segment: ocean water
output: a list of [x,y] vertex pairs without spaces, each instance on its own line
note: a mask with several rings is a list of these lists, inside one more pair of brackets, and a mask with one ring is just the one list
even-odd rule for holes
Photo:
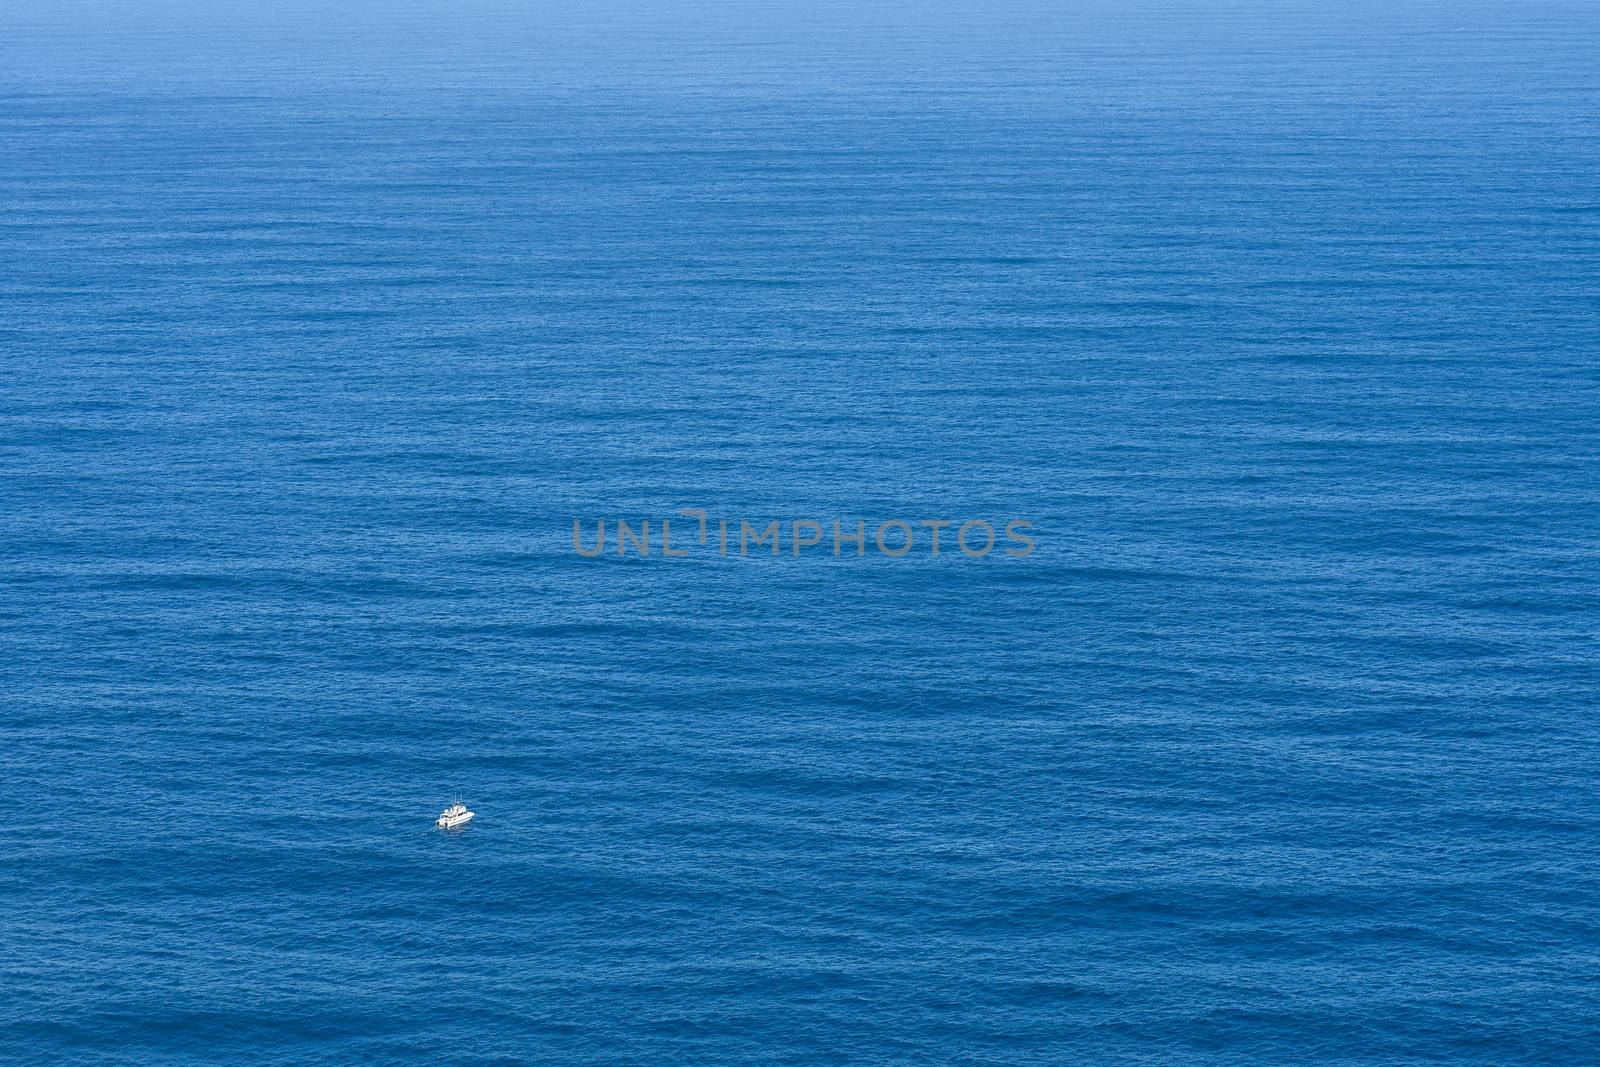
[[[0,785],[0,1061],[19,1064],[1591,1064],[1600,1060],[1600,656],[1600,10],[1591,2],[942,1],[221,3],[13,0],[0,9]],[[941,553],[803,552],[581,557],[571,522],[662,520],[687,507],[736,521],[1029,520],[1031,555]],[[431,823],[459,795],[479,816],[460,833]]]

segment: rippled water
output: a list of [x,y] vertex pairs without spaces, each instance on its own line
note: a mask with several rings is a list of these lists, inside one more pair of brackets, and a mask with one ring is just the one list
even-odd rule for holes
[[[488,1],[232,6],[24,0],[0,12],[0,773],[12,806],[0,833],[0,1059],[22,1063],[1027,1064],[1593,1062],[1600,1026],[1596,776],[1600,17],[1591,3],[1155,3],[540,5]],[[849,555],[583,559],[570,548],[571,519],[659,519],[682,507],[739,519],[1029,518],[1040,547],[1028,558]],[[463,833],[436,832],[431,818],[458,794],[480,813]]]

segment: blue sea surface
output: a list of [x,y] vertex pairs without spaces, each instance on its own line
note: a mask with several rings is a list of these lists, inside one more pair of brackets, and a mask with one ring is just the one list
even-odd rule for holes
[[[1600,1056],[1600,9],[1591,1],[771,0],[133,2],[12,0],[0,8],[0,787],[0,1062],[17,1063],[740,1065],[1595,1064]],[[1031,521],[1031,555],[933,553],[880,554],[869,533],[884,520]],[[781,555],[702,549],[678,509],[786,526]],[[653,522],[652,556],[576,553],[572,520]],[[868,522],[867,554],[789,548],[793,520]],[[453,834],[432,819],[458,796],[479,814]],[[661,557],[662,518],[691,555]]]

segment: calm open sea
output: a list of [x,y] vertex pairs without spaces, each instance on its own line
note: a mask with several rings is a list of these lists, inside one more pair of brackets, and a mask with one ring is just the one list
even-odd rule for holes
[[[910,1065],[1596,1063],[1600,1043],[1600,11],[1591,0],[1286,4],[1255,0],[633,2],[13,0],[0,9],[0,1055],[9,1063]],[[1029,519],[1039,548],[1029,557],[933,555],[792,556],[584,559],[571,549],[571,520],[668,518],[680,507],[738,520]],[[479,814],[458,834],[431,825],[457,795]]]

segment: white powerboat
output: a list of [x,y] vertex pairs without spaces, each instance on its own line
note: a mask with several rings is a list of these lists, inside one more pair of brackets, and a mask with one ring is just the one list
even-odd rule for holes
[[450,829],[463,825],[472,819],[475,814],[458,801],[444,810],[436,821],[436,827]]

